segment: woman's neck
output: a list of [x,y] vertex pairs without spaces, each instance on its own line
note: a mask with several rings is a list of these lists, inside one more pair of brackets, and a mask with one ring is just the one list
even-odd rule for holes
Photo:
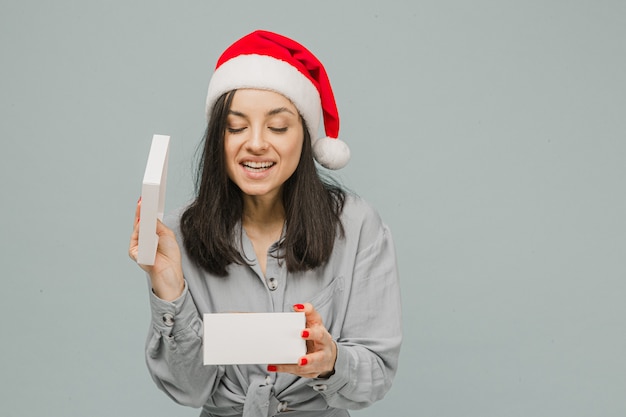
[[246,233],[253,245],[263,276],[266,272],[267,258],[267,252],[272,244],[280,239],[283,230],[285,218],[285,212],[282,200],[278,199],[271,200],[257,197],[244,196],[244,207],[242,225]]
[[244,203],[242,224],[247,233],[257,239],[277,241],[282,233],[285,220],[285,210],[281,198],[264,198],[267,196],[244,196]]
[[278,198],[265,198],[265,196],[244,196],[243,215],[243,224],[255,224],[261,226],[279,223],[282,225],[285,219],[285,211],[282,199]]

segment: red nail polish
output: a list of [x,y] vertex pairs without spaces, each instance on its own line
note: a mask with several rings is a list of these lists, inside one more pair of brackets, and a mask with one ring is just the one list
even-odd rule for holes
[[299,310],[303,310],[305,308],[303,304],[296,304],[292,307],[294,307],[294,309]]
[[304,338],[308,338],[310,334],[308,330],[304,330],[303,332],[302,330],[302,337]]
[[273,365],[268,365],[267,369],[269,373],[270,372],[275,372],[277,371],[277,367]]
[[308,364],[308,360],[305,358],[301,358],[300,362],[300,366],[304,366]]

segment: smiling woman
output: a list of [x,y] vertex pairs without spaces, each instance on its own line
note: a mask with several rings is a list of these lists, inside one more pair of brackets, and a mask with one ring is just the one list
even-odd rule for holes
[[[210,83],[207,100],[208,123],[197,181],[197,196],[191,204],[174,213],[158,224],[159,244],[154,266],[140,265],[150,275],[152,319],[146,352],[147,363],[155,384],[180,404],[202,407],[203,417],[226,416],[266,417],[289,410],[294,417],[321,416],[348,416],[348,409],[364,408],[387,394],[395,375],[402,337],[400,296],[394,247],[389,230],[370,206],[319,175],[315,161],[333,170],[343,167],[349,160],[348,147],[338,139],[339,117],[326,71],[316,57],[295,41],[270,32],[257,31],[237,41],[222,54]],[[202,335],[203,314],[230,312],[304,312],[306,323],[300,336],[306,341],[307,352],[295,364],[223,365],[203,365],[203,339],[210,343],[211,335]],[[136,260],[138,216],[128,252]],[[322,117],[327,137],[314,140]],[[250,340],[251,350],[257,341]]]

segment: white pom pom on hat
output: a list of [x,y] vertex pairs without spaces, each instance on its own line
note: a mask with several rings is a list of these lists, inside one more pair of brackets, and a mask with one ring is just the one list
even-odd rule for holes
[[[249,88],[263,89],[278,92],[292,101],[306,122],[313,145],[314,157],[320,165],[333,170],[341,169],[349,162],[350,152],[346,143],[338,139],[339,129],[339,115],[328,76],[321,62],[305,47],[293,40],[281,35],[266,31],[258,30],[245,36],[234,43],[224,51],[218,60],[214,73],[209,84],[206,105],[206,113],[208,118],[217,99],[226,92],[236,89]],[[320,117],[323,117],[325,137],[317,139]]]
[[330,169],[339,169],[344,167],[348,162],[350,158],[350,150],[346,143],[338,139],[334,139],[329,137],[321,137],[313,145],[314,158],[323,166]]

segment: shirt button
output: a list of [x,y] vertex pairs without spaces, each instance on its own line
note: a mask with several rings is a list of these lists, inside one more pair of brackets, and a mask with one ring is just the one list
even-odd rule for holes
[[273,278],[269,278],[268,283],[268,287],[271,291],[275,291],[278,287],[278,283],[277,279],[272,277]]
[[170,313],[165,313],[162,318],[163,321],[166,326],[171,327],[174,325],[174,316]]
[[316,384],[318,385],[314,385],[313,388],[315,391],[320,392],[326,391],[327,387],[327,385],[325,384]]

